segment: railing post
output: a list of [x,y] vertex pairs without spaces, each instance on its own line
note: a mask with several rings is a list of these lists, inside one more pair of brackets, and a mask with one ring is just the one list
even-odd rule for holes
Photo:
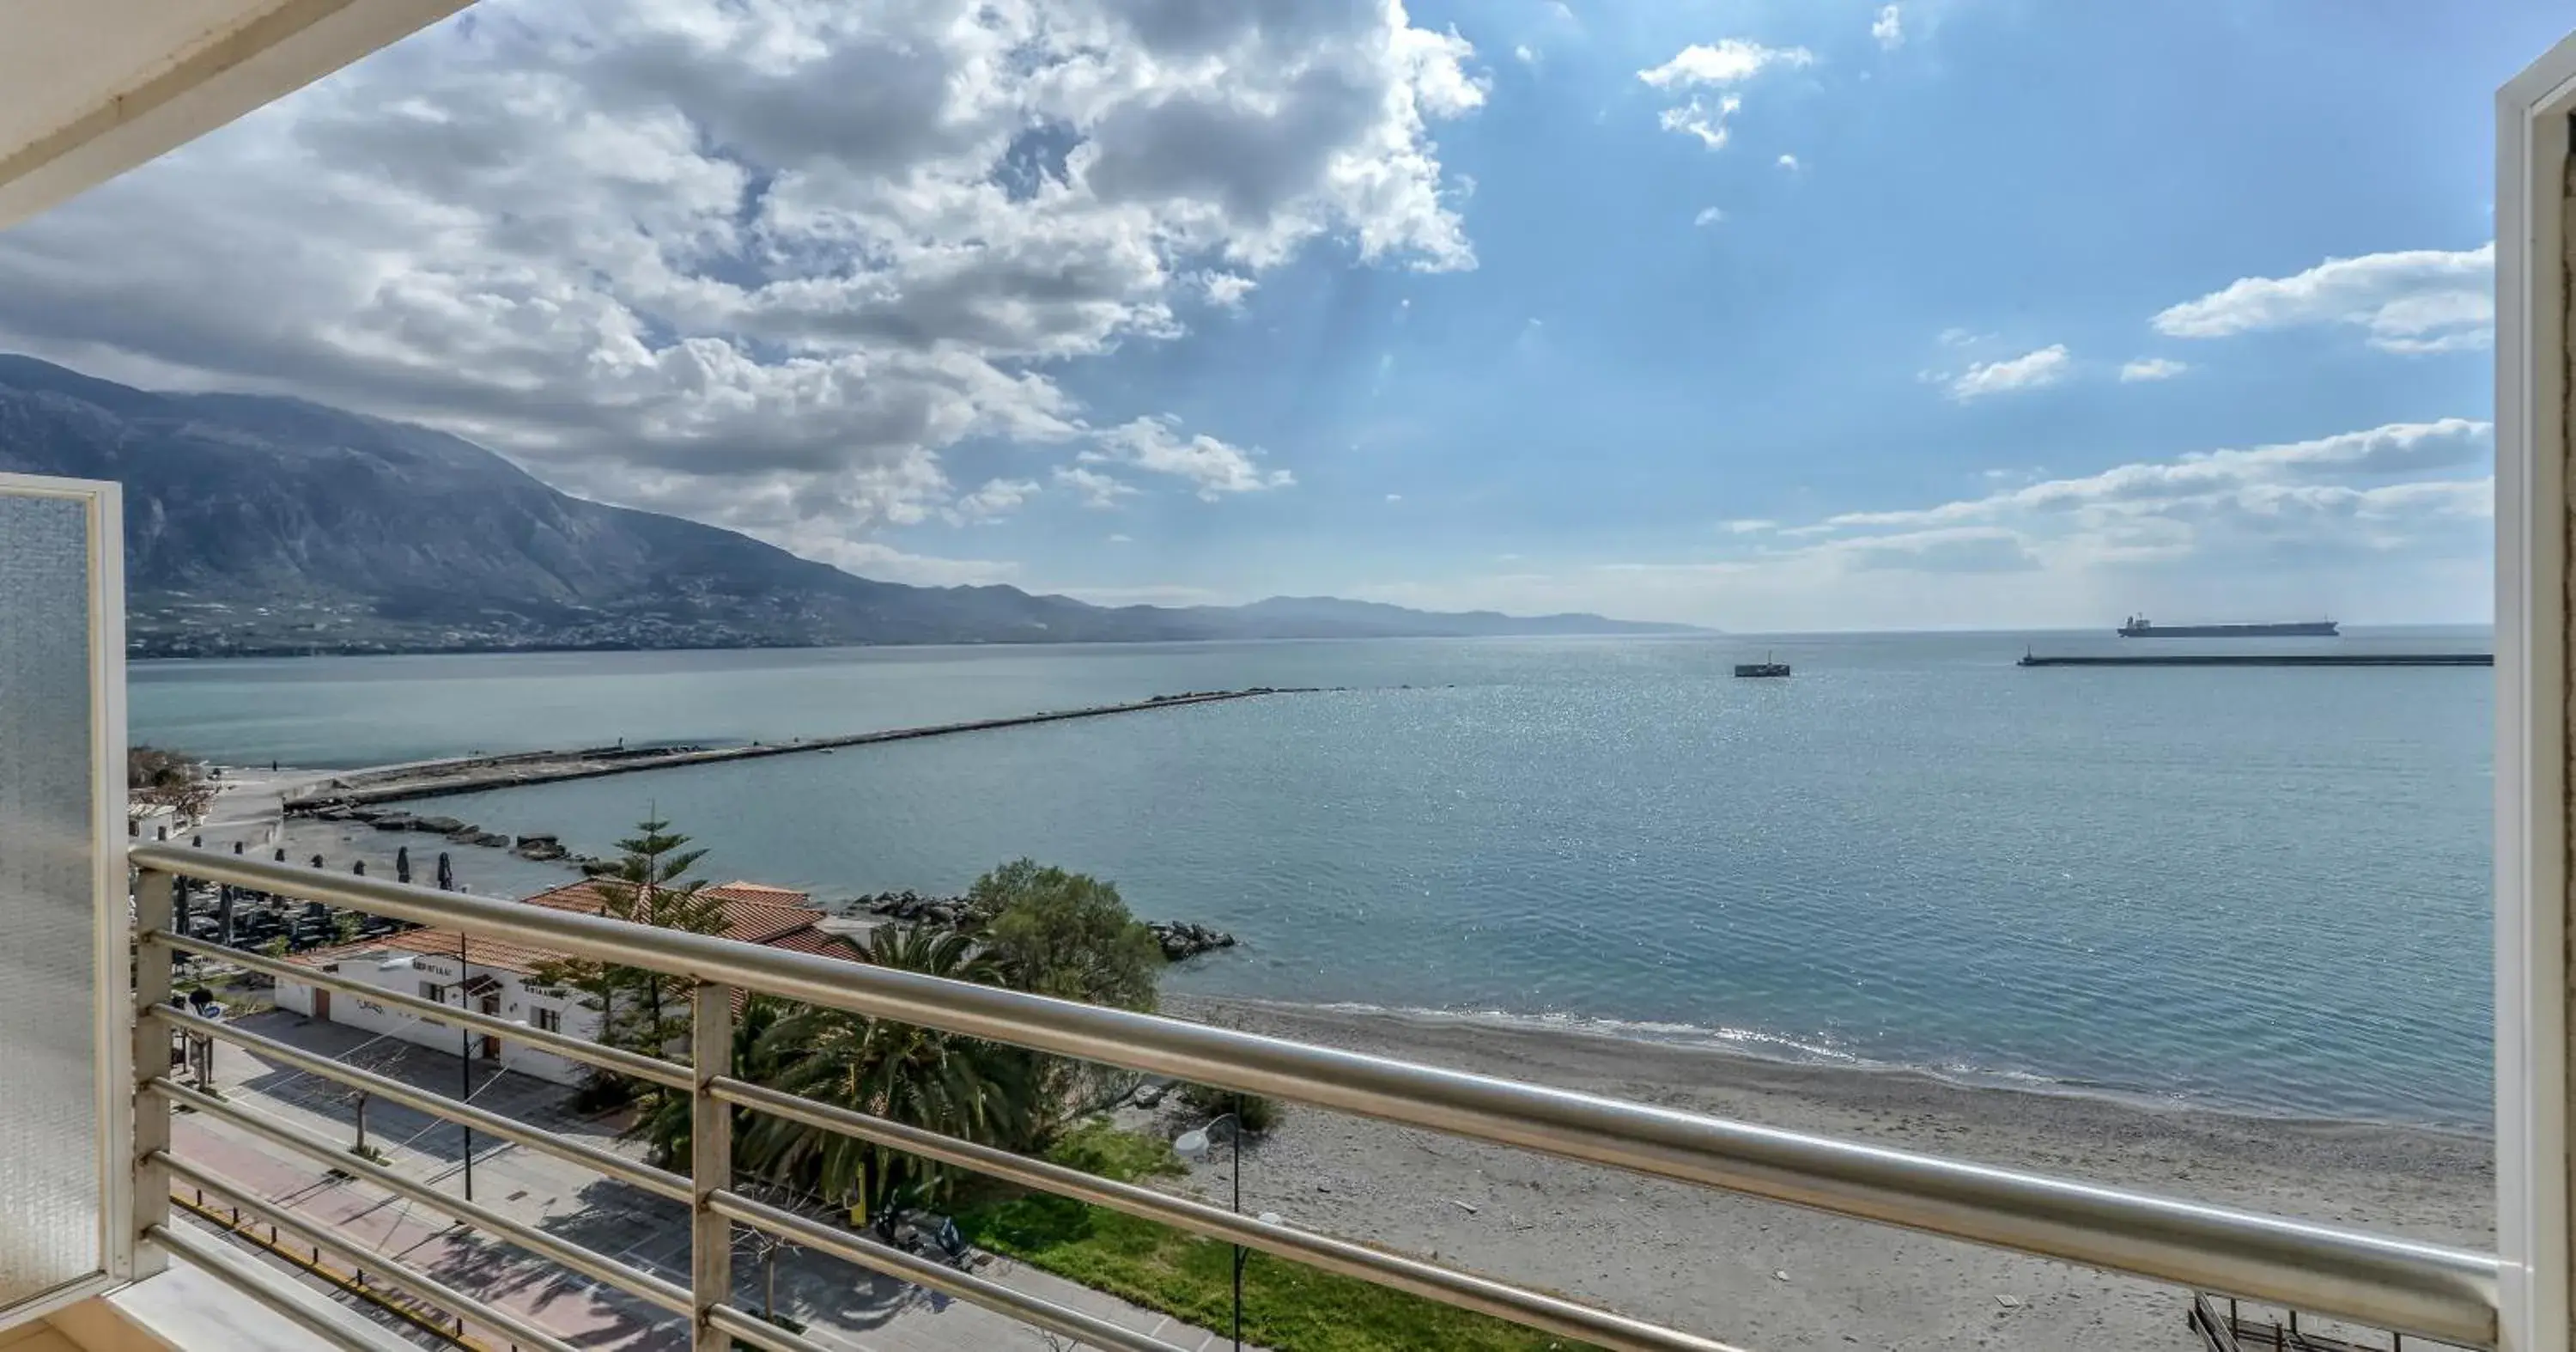
[[137,871],[134,891],[137,934],[131,1067],[133,1076],[131,1181],[130,1188],[134,1242],[133,1276],[138,1279],[160,1272],[168,1265],[165,1251],[141,1237],[169,1220],[169,1178],[167,1168],[147,1160],[156,1152],[169,1149],[171,1105],[141,1088],[147,1081],[171,1073],[171,1030],[147,1012],[166,1004],[172,992],[173,951],[165,942],[141,936],[166,934],[175,919],[175,876],[146,867]]
[[731,1221],[711,1208],[713,1193],[730,1186],[732,1158],[731,1109],[711,1093],[714,1079],[731,1073],[734,988],[705,982],[695,988],[692,1027],[693,1084],[691,1121],[692,1237],[693,1352],[728,1352],[733,1340],[710,1324],[710,1311],[731,1297]]

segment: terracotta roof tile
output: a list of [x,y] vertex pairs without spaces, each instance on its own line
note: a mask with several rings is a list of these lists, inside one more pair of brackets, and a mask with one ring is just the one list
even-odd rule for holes
[[[814,928],[823,913],[805,906],[778,903],[777,898],[803,898],[807,894],[758,884],[736,883],[703,890],[722,899],[727,927],[723,937],[797,952],[864,962],[861,948],[842,937]],[[460,948],[457,930],[421,929],[304,952],[287,961],[317,969],[349,958],[396,953],[455,958]],[[469,936],[464,939],[466,965],[531,975],[547,963],[564,961],[567,955],[535,947]],[[584,879],[520,899],[527,903],[587,914],[601,914],[606,903],[593,881]]]
[[731,900],[751,901],[784,906],[805,907],[810,904],[810,894],[803,891],[742,880],[738,880],[702,889],[705,893]]
[[[821,913],[801,904],[804,893],[756,884],[737,883],[702,889],[701,894],[721,899],[727,924],[723,937],[756,943],[811,925]],[[603,913],[606,903],[595,881],[584,879],[520,899],[528,903],[592,914]],[[781,904],[779,898],[797,898],[799,904]]]
[[[367,941],[307,951],[287,959],[298,965],[319,968],[352,958],[383,954],[407,954],[451,958],[458,957],[460,936],[453,930],[421,929],[389,935]],[[547,962],[562,960],[563,955],[536,948],[474,936],[464,936],[464,961],[468,967],[487,967],[529,976]]]

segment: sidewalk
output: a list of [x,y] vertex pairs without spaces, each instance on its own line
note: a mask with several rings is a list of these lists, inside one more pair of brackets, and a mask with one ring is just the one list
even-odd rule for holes
[[[335,1180],[301,1157],[197,1115],[181,1115],[173,1128],[174,1154],[246,1185],[262,1197],[503,1307],[586,1349],[640,1349],[682,1345],[686,1333],[676,1316],[500,1242],[452,1226],[444,1215],[355,1181]],[[685,1287],[690,1279],[686,1209],[541,1153],[478,1137],[472,1163],[475,1202]],[[790,1249],[777,1262],[778,1305],[818,1343],[855,1352],[983,1352],[987,1349],[1048,1349],[1047,1337],[1007,1316],[944,1298],[824,1255]],[[353,1141],[355,1114],[345,1088],[219,1045],[216,1080],[234,1102],[333,1141]],[[458,1058],[276,1010],[246,1019],[245,1028],[450,1096],[460,1089]],[[405,1174],[460,1193],[463,1173],[461,1128],[379,1101],[368,1108],[368,1141]],[[1200,1352],[1231,1347],[1228,1339],[1003,1258],[977,1271],[1012,1287]],[[472,1100],[480,1107],[634,1158],[641,1150],[568,1110],[568,1090],[511,1073],[486,1077],[478,1064]],[[759,1310],[766,1273],[755,1255],[737,1250],[734,1303]],[[497,1349],[508,1339],[468,1328]]]

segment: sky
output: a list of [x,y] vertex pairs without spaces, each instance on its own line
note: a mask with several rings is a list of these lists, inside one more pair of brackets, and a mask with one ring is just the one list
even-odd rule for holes
[[457,431],[573,493],[726,525],[864,575],[932,584],[999,582],[1121,604],[1334,594],[1439,608],[1573,610],[1755,630],[2108,625],[2125,616],[2480,623],[2490,617],[2493,90],[2563,34],[2563,8],[2518,0],[2323,0],[2118,6],[2027,0],[1245,0],[491,0],[0,237],[0,345],[150,387],[271,391]]

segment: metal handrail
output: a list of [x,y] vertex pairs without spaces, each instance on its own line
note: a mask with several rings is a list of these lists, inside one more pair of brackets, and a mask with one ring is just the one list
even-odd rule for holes
[[307,1132],[160,1076],[145,1081],[145,1091],[245,1130],[329,1168],[361,1178],[375,1186],[454,1217],[571,1270],[685,1317],[694,1310],[689,1292],[669,1282],[480,1205],[443,1192],[399,1172],[347,1152]]
[[1174,1343],[1023,1292],[848,1231],[829,1226],[728,1189],[718,1189],[711,1195],[711,1209],[731,1220],[910,1283],[1012,1315],[1024,1322],[1078,1340],[1086,1346],[1129,1352],[1186,1352]]
[[990,1177],[1100,1206],[1215,1240],[1252,1249],[1597,1345],[1662,1352],[1738,1352],[1725,1344],[1484,1277],[1041,1160],[795,1096],[730,1077],[718,1077],[710,1087],[719,1100],[960,1167]]
[[468,1127],[490,1136],[560,1158],[660,1196],[685,1203],[692,1199],[690,1180],[582,1142],[371,1071],[364,1070],[234,1025],[162,1005],[141,1013],[192,1035],[224,1041],[294,1068],[424,1114]]
[[155,1151],[155,1162],[198,1189],[216,1192],[230,1207],[274,1228],[298,1234],[318,1250],[330,1252],[361,1274],[372,1269],[390,1284],[451,1309],[469,1310],[531,1352],[581,1352],[574,1345],[525,1319],[458,1290],[397,1258],[339,1237],[326,1222],[264,1201],[247,1185],[163,1151]]
[[625,1050],[551,1032],[520,1022],[379,987],[309,967],[174,934],[162,934],[159,941],[180,952],[241,967],[246,970],[402,1009],[424,1019],[456,1024],[492,1036],[512,1039],[573,1061],[620,1075],[682,1090],[692,1087],[688,1068]]
[[148,1228],[143,1237],[181,1255],[324,1342],[349,1352],[416,1352],[415,1344],[350,1318],[336,1321],[328,1316],[337,1308],[195,1227],[184,1223],[161,1223]]
[[1665,1109],[571,912],[351,876],[332,875],[202,850],[153,843],[130,850],[135,865],[460,929],[597,961],[616,962],[1147,1073],[1156,1073],[2078,1263],[2191,1288],[2222,1291],[2472,1347],[2496,1343],[2497,1261],[2487,1255]]

